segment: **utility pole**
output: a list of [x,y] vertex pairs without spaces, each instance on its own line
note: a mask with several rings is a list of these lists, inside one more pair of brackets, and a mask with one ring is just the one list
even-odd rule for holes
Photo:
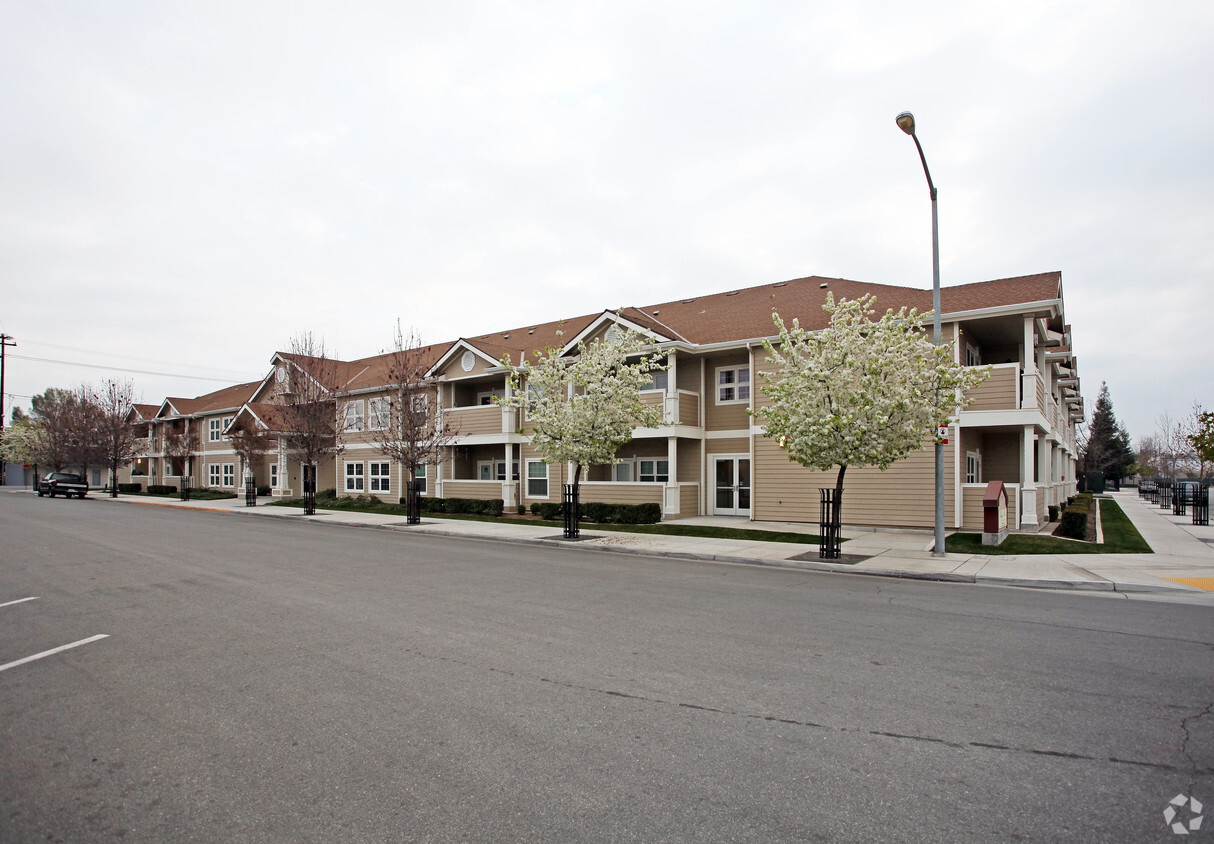
[[[5,395],[4,384],[5,358],[5,347],[16,346],[15,339],[6,334],[0,333],[0,439],[2,439],[4,430],[4,399]],[[6,484],[6,475],[7,461],[0,458],[0,488]]]

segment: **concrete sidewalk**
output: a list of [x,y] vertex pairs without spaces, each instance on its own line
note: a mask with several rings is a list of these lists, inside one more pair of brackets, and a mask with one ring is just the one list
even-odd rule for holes
[[[322,510],[309,517],[296,508],[267,506],[263,498],[255,508],[246,508],[243,498],[184,502],[171,498],[121,495],[115,500],[94,492],[94,499],[152,506],[187,508],[235,515],[269,517],[448,536],[528,543],[831,572],[1011,586],[1082,590],[1173,599],[1214,606],[1214,528],[1192,526],[1190,517],[1179,517],[1139,500],[1136,491],[1113,493],[1113,497],[1156,553],[998,556],[947,553],[942,559],[931,556],[932,535],[927,532],[845,530],[844,554],[855,563],[830,563],[818,560],[816,540],[802,544],[731,539],[681,537],[595,530],[585,526],[577,544],[564,540],[558,528],[511,520],[488,522],[424,517],[420,525],[409,526],[401,516]],[[678,524],[701,524],[814,534],[816,525],[756,522],[715,517],[681,519]]]

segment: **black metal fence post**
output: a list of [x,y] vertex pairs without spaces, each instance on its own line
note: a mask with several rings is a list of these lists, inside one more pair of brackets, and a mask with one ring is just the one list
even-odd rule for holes
[[1182,484],[1177,484],[1173,492],[1173,515],[1187,515],[1186,507],[1190,494],[1188,493],[1189,487]]
[[304,510],[305,515],[314,515],[316,508],[315,500],[316,498],[316,467],[304,465],[302,470],[303,478]]
[[1161,509],[1167,509],[1172,507],[1173,487],[1172,481],[1169,479],[1162,482],[1158,504]]
[[411,479],[406,482],[406,502],[407,524],[413,525],[420,524],[420,497],[418,487],[418,481],[415,479]]
[[1209,526],[1209,488],[1200,484],[1193,490],[1192,507],[1192,525]]
[[565,484],[563,488],[564,539],[577,539],[580,535],[580,492],[579,485]]
[[256,506],[256,484],[254,476],[247,476],[245,482],[245,498],[247,507],[252,507]]
[[820,536],[819,557],[825,559],[838,559],[841,555],[840,517],[841,513],[841,495],[836,495],[837,490],[832,488],[820,488],[820,518],[819,522]]
[[187,475],[183,475],[181,479],[179,496],[179,500],[184,501],[190,501],[190,484],[191,478]]

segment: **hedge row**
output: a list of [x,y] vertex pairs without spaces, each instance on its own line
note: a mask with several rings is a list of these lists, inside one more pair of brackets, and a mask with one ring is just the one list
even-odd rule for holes
[[[633,505],[623,504],[610,504],[595,502],[583,502],[581,506],[581,520],[602,523],[633,524],[654,524],[660,522],[662,516],[660,504],[655,503],[646,503]],[[531,503],[531,513],[547,520],[558,521],[563,519],[563,503]]]
[[129,494],[142,492],[142,484],[138,483],[129,483],[123,484],[121,483],[117,485],[117,491],[120,493],[127,493]]
[[177,487],[173,485],[165,485],[149,484],[147,489],[149,494],[156,495],[167,495],[177,493]]
[[1056,535],[1079,540],[1085,540],[1087,536],[1087,524],[1092,501],[1092,494],[1088,492],[1079,494],[1066,508],[1061,514],[1060,525],[1056,532]]
[[[468,514],[477,514],[497,516],[502,515],[504,507],[504,499],[476,499],[428,497],[422,496],[419,502],[419,508],[422,512],[437,513]],[[406,504],[406,499],[402,497],[399,501],[402,505]]]

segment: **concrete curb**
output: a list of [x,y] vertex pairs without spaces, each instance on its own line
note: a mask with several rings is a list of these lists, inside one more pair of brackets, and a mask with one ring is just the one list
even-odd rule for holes
[[[800,560],[772,559],[725,554],[711,554],[636,547],[590,544],[581,547],[600,552],[774,568],[792,571],[814,572],[936,582],[1087,592],[1158,594],[1202,594],[1202,590],[1180,584],[1168,585],[1081,579],[1036,579],[869,567],[862,564],[846,565]],[[255,508],[235,507],[224,508],[107,497],[98,499],[138,505],[224,514],[237,514],[291,520],[307,524],[325,524],[354,528],[369,528],[399,532],[410,532],[415,526],[400,524],[381,524],[351,520],[344,514],[322,514],[340,516],[337,520],[322,520],[292,512],[271,512],[265,504]],[[418,534],[524,545],[570,548],[564,540],[552,538],[525,538],[475,534],[437,529],[427,526]]]

